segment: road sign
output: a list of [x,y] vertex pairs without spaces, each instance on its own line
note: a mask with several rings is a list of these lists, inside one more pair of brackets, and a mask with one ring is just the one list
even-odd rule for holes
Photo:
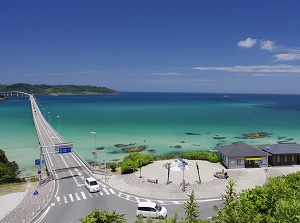
[[38,195],[39,194],[37,190],[35,190],[33,194],[34,195]]
[[42,166],[46,165],[45,164],[45,160],[42,160]]
[[38,166],[40,165],[40,159],[35,159],[35,165]]
[[39,176],[41,174],[41,170],[38,170],[37,174],[38,172]]
[[70,153],[72,151],[71,147],[66,147],[64,148],[59,148],[59,154],[66,153]]

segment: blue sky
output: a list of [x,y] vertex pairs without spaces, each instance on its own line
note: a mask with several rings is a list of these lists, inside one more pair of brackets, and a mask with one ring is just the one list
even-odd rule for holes
[[192,92],[241,93],[277,93],[300,94],[300,0],[254,0],[250,1],[234,0],[127,0],[91,0],[87,1],[69,0],[28,0],[24,1],[4,0],[0,2],[0,84],[24,83],[37,84],[67,84],[105,86],[120,91]]

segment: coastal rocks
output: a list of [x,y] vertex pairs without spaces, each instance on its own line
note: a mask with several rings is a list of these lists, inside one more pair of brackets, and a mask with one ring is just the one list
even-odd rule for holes
[[137,144],[135,143],[131,143],[129,144],[115,144],[114,146],[118,148],[124,148],[122,147],[133,146]]
[[184,134],[188,135],[202,135],[199,133],[187,132],[187,133]]
[[293,142],[294,138],[288,138],[285,136],[280,136],[279,138],[278,136],[278,140],[277,143],[280,144],[287,143],[291,143],[292,140]]
[[227,138],[225,137],[224,137],[216,135],[217,136],[212,137],[213,139],[222,140]]
[[139,152],[143,151],[147,149],[147,146],[145,145],[140,145],[142,146],[138,146],[125,148],[121,149],[125,152],[131,153],[134,152]]
[[236,137],[234,138],[243,139],[253,139],[262,138],[269,137],[273,134],[272,133],[264,132],[255,132],[253,133],[246,133],[242,134],[242,137]]

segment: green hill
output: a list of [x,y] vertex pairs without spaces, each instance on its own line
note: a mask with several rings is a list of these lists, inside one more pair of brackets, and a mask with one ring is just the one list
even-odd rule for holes
[[99,87],[87,85],[48,85],[44,84],[38,85],[33,85],[25,83],[15,83],[17,84],[7,85],[0,85],[0,92],[15,91],[19,91],[32,94],[85,94],[115,94],[118,92],[117,91],[104,87]]

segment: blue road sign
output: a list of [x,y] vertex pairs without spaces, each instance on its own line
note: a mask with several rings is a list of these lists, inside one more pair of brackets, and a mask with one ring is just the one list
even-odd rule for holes
[[40,159],[35,159],[35,165],[38,166],[40,165]]
[[70,153],[71,151],[71,147],[66,147],[64,148],[59,148],[59,154],[66,153]]
[[45,160],[42,160],[42,164],[44,167],[45,163]]

